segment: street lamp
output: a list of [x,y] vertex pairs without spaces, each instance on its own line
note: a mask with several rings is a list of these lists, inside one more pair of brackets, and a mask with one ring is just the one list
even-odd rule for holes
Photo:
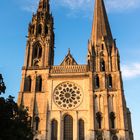
[[3,81],[3,78],[1,73],[0,76],[0,96],[1,94],[1,93],[5,93],[6,87]]

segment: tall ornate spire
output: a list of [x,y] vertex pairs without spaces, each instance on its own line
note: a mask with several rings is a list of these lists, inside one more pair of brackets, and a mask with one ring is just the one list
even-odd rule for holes
[[39,12],[44,11],[48,11],[49,13],[49,0],[40,0],[38,10]]
[[52,14],[51,14],[49,9],[50,5],[49,4],[49,0],[40,0],[39,3],[39,5],[36,14],[33,15],[32,20],[29,25],[28,32],[27,51],[28,53],[26,54],[25,65],[27,67],[35,67],[33,66],[40,67],[48,67],[52,65],[53,65],[54,59],[54,37],[53,24],[54,26],[53,19]]
[[110,40],[112,40],[112,35],[108,19],[105,7],[104,2],[103,0],[95,0],[94,16],[93,24],[92,26],[92,30],[91,39],[94,44],[95,45],[99,43],[97,42],[103,38],[106,38]]

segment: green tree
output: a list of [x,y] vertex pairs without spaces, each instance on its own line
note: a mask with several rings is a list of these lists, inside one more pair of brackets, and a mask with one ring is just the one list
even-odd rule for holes
[[1,93],[5,93],[6,87],[3,81],[3,78],[1,73],[0,76],[0,96],[1,94]]
[[28,114],[28,110],[27,109],[23,107],[19,107],[15,101],[14,102],[14,97],[10,96],[6,99],[0,96],[0,140],[32,140],[33,138],[33,134],[31,126],[31,119]]

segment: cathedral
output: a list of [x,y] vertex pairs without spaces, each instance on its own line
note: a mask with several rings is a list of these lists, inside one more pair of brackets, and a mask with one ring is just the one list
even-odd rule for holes
[[28,33],[24,65],[22,68],[22,77],[20,91],[18,97],[18,104],[23,105],[28,108],[34,135],[34,140],[133,140],[133,135],[131,121],[131,114],[126,104],[124,93],[122,77],[120,69],[120,61],[119,52],[115,40],[112,35],[106,11],[105,5],[103,0],[95,0],[94,15],[91,33],[88,43],[87,56],[86,64],[82,65],[77,63],[71,54],[70,49],[60,65],[54,65],[54,44],[55,40],[54,27],[54,22],[53,17],[50,11],[50,7],[49,0],[40,0],[36,14],[34,14],[28,28]]

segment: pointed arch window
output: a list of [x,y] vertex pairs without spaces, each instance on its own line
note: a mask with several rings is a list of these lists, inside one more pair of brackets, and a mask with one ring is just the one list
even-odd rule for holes
[[36,79],[36,92],[41,92],[42,90],[42,77],[40,76],[39,75]]
[[47,5],[45,1],[43,4],[43,9],[46,9]]
[[98,129],[101,129],[102,127],[102,113],[101,112],[97,112],[96,114],[96,118]]
[[97,74],[94,79],[94,83],[95,89],[98,89],[100,87],[100,83],[99,76]]
[[31,35],[35,33],[34,32],[35,26],[30,23],[29,26],[28,30]]
[[66,115],[64,118],[64,132],[63,130],[64,134],[64,140],[73,140],[73,119],[70,115]]
[[115,117],[116,119],[115,114],[114,112],[111,112],[109,118],[110,116],[110,120],[111,128],[114,129],[115,127]]
[[46,24],[45,30],[45,34],[48,34],[48,26]]
[[113,76],[109,75],[107,77],[107,86],[110,90],[112,87],[112,77]]
[[36,117],[35,118],[35,130],[38,131],[39,127],[39,122],[40,120],[38,116]]
[[35,25],[32,25],[31,34],[34,34],[35,30]]
[[54,119],[53,121],[52,119],[51,126],[51,140],[57,140],[57,135],[58,131],[57,133],[58,129],[58,122]]
[[33,48],[33,58],[40,58],[42,55],[42,48],[40,44],[38,43],[34,45]]
[[24,87],[24,92],[31,92],[31,77],[29,76],[25,78]]
[[104,44],[102,44],[101,47],[102,50],[104,50]]
[[40,44],[38,43],[36,43],[33,47],[33,54],[32,55],[33,65],[36,66],[38,65],[38,58],[39,60],[42,56],[42,48]]
[[100,62],[100,71],[104,72],[105,70],[105,63],[104,59],[101,59]]
[[80,119],[79,122],[79,140],[85,140],[85,137],[84,128],[85,130],[84,125],[84,120]]
[[41,35],[42,31],[42,25],[40,23],[37,28],[37,35]]

